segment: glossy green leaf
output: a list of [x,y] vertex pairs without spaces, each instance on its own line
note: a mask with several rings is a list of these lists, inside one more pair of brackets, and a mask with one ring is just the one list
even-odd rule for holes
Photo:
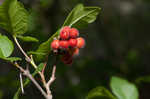
[[39,40],[33,37],[29,36],[23,36],[20,35],[16,37],[25,42],[38,42]]
[[109,92],[110,91],[105,88],[100,86],[98,87],[97,87],[93,89],[89,92],[87,97],[85,98],[88,99],[116,99],[116,97],[111,94],[113,93]]
[[119,99],[138,99],[138,95],[139,97],[138,92],[138,91],[135,85],[129,82],[128,81],[118,77],[112,77],[110,84],[112,91],[118,98]]
[[1,6],[0,7],[0,26],[12,34],[16,35],[19,34],[23,34],[27,31],[28,27],[28,15],[27,11],[26,11],[21,3],[16,0],[5,0]]
[[12,53],[14,49],[14,47],[12,41],[8,39],[8,37],[0,34],[0,58],[2,58],[9,57]]
[[99,13],[101,9],[102,8],[96,7],[85,7],[81,4],[80,4],[76,6],[71,12],[65,21],[63,25],[64,26],[68,26],[72,27],[81,28],[86,26],[90,23],[91,23],[95,21],[97,16]]
[[[38,67],[32,74],[33,78],[38,72],[39,70],[40,72],[43,68],[44,64],[42,63],[41,62],[38,66]],[[21,92],[21,88],[19,87],[17,91],[14,95],[13,99],[19,99],[19,96]],[[24,88],[25,87],[30,83],[30,80],[27,78],[26,78],[23,84]]]

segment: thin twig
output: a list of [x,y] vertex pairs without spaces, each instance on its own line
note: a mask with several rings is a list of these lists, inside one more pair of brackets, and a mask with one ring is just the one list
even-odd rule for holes
[[31,59],[29,57],[22,48],[19,43],[16,37],[14,35],[13,37],[15,42],[20,50],[24,55],[29,63],[30,61],[31,63]]
[[[14,36],[14,40],[16,43],[21,52],[23,53],[27,60],[27,62],[29,62],[36,70],[37,68],[37,66],[34,62],[32,55],[31,54],[31,59],[22,48],[17,39],[14,35],[13,38]],[[41,77],[43,84],[45,85],[46,82],[45,79],[44,75],[41,74],[41,72],[38,72]],[[19,66],[19,68],[20,68],[20,67]]]
[[30,79],[35,85],[43,95],[46,99],[48,99],[47,96],[46,92],[45,92],[35,79],[33,78],[28,69],[26,70],[21,67],[16,61],[14,64],[23,74],[24,75]]
[[44,75],[45,69],[47,65],[47,62],[45,62],[42,70],[42,74]]
[[17,67],[21,72],[24,72],[25,71],[16,61],[13,65]]
[[51,76],[49,81],[47,82],[46,87],[47,95],[48,99],[52,99],[52,94],[50,89],[50,85],[55,81],[56,77],[55,78],[56,69],[56,65],[54,65],[53,68],[52,72],[52,76]]
[[56,77],[55,78],[56,71],[57,57],[55,57],[55,62],[52,70],[52,74],[49,81],[47,82],[46,86],[47,96],[50,98],[48,99],[52,99],[52,94],[50,88],[51,84],[55,81]]
[[53,83],[56,78],[55,76],[56,70],[56,65],[53,66],[52,75],[50,79],[47,84],[49,86]]
[[44,76],[45,69],[47,65],[48,57],[49,56],[46,56],[43,69],[42,68],[42,73]]
[[24,94],[23,82],[22,77],[22,73],[20,71],[20,81],[22,94]]
[[32,76],[29,71],[30,70],[25,70],[23,74],[29,78],[35,85],[43,95],[46,99],[47,98],[47,94],[45,92],[42,88]]
[[[15,62],[15,66],[20,69],[21,72],[23,72],[23,74],[29,78],[35,85],[40,91],[46,99],[52,99],[52,93],[51,95],[50,85],[54,82],[56,78],[55,75],[56,69],[56,65],[53,66],[52,75],[50,78],[50,79],[46,84],[45,76],[44,75],[44,71],[46,67],[46,63],[43,65],[45,65],[41,73],[41,71],[38,72],[42,80],[42,82],[47,92],[47,94],[38,83],[32,76],[29,71],[29,69],[24,70],[23,68],[16,63]],[[37,68],[37,66],[34,61],[32,56],[31,54],[31,58],[27,55],[20,45],[16,37],[17,36],[13,36],[14,40],[16,43],[21,52],[23,53],[28,63],[29,62],[36,70]]]

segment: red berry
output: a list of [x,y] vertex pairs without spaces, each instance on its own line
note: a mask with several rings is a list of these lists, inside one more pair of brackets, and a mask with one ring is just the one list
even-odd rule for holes
[[59,42],[60,48],[62,48],[66,49],[70,46],[69,45],[68,41],[64,40],[62,40]]
[[59,40],[53,40],[51,44],[51,48],[55,50],[59,48]]
[[85,42],[84,38],[80,37],[78,38],[77,39],[77,47],[79,48],[83,48],[85,44]]
[[69,41],[69,45],[72,47],[76,47],[77,43],[77,39],[70,39]]
[[70,27],[66,26],[62,28],[60,32],[60,38],[63,39],[68,39],[70,34],[69,35]]
[[70,31],[70,37],[72,38],[76,38],[79,34],[78,30],[74,28],[71,28]]

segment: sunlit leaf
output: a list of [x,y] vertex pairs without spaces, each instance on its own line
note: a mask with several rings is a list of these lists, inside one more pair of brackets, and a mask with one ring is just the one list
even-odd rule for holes
[[9,57],[12,53],[14,49],[14,47],[12,41],[8,39],[8,37],[0,34],[0,58],[2,58]]
[[117,77],[112,77],[110,84],[112,91],[118,98],[119,99],[138,99],[138,98],[139,94],[138,96],[138,91],[135,85],[131,83],[124,79]]

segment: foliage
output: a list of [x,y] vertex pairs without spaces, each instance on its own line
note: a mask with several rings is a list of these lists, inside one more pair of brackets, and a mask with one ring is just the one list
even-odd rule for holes
[[[71,12],[68,16],[64,23],[62,27],[64,26],[68,26],[78,28],[84,25],[88,25],[88,24],[93,22],[93,20],[94,22],[100,10],[100,8],[98,7],[85,7],[81,4],[78,4]],[[41,56],[37,55],[36,58],[38,60],[43,60],[44,57],[49,54],[51,50],[50,45],[54,38],[57,38],[59,34],[60,30],[60,28],[58,31],[45,42],[40,45],[36,51],[36,52],[40,53],[44,53],[44,55],[39,55]]]
[[[128,0],[120,1],[113,1],[85,0],[40,0],[40,2],[25,0],[6,0],[2,3],[3,0],[0,3],[0,59],[2,59],[1,63],[0,78],[0,99],[9,99],[13,97],[15,99],[24,98],[22,99],[34,98],[39,99],[43,98],[31,84],[29,78],[23,78],[25,94],[21,96],[21,90],[18,78],[16,79],[18,72],[13,68],[10,65],[17,62],[22,65],[26,66],[26,59],[18,52],[17,47],[14,47],[12,37],[21,40],[20,44],[23,45],[23,49],[30,55],[34,56],[32,62],[37,62],[39,68],[30,67],[32,75],[36,80],[39,79],[38,73],[42,70],[45,60],[48,61],[45,73],[46,75],[46,79],[49,79],[51,69],[55,59],[54,59],[50,45],[54,38],[58,38],[59,33],[61,28],[67,25],[68,26],[80,29],[81,34],[86,38],[86,47],[80,51],[80,55],[76,57],[72,66],[65,66],[59,61],[57,67],[56,82],[51,88],[54,95],[54,99],[118,99],[149,99],[149,84],[150,80],[149,73],[149,44],[149,25],[150,25],[148,0],[138,1],[133,2]],[[101,10],[98,6],[103,7],[101,15],[97,16]],[[125,78],[116,77],[111,75],[118,75]],[[4,61],[11,62],[11,64],[6,64]],[[109,79],[110,79],[110,85],[108,89]],[[132,82],[128,81],[135,81],[136,85]],[[97,5],[95,6],[88,6],[90,5]],[[144,86],[138,86],[142,84]],[[90,92],[89,89],[93,89]]]
[[138,99],[138,95],[139,97],[138,92],[136,86],[134,84],[130,83],[126,80],[118,77],[113,76],[111,79],[110,84],[110,88],[111,86],[112,91],[116,96],[116,97],[111,94],[111,92],[109,92],[106,88],[102,87],[98,87],[90,91],[86,99]]
[[28,15],[27,11],[26,11],[21,3],[16,0],[5,0],[5,1],[0,7],[0,26],[9,32],[14,35],[24,34],[27,31],[28,25],[27,26],[28,20]]

